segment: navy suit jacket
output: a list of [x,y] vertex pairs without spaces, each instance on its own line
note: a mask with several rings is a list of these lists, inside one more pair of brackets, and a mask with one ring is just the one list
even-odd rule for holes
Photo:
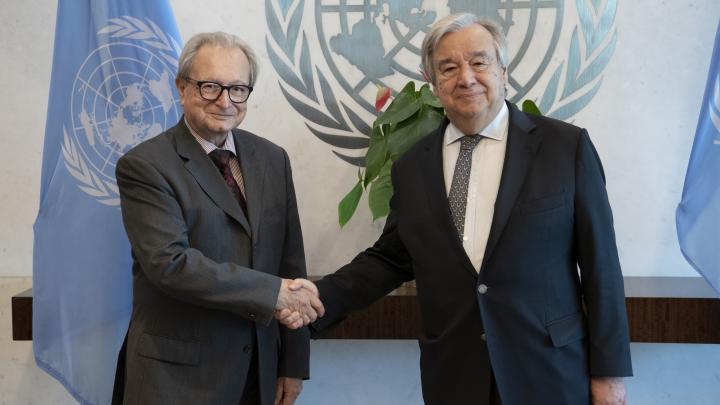
[[511,105],[506,153],[488,244],[479,273],[474,269],[453,226],[443,176],[442,145],[447,119],[438,129],[417,143],[392,166],[394,194],[384,231],[374,246],[359,254],[351,263],[317,283],[328,314],[313,326],[318,332],[341,320],[349,312],[367,306],[407,280],[415,279],[422,318],[422,332],[419,338],[423,395],[427,405],[487,403],[494,377],[503,405],[552,404],[587,404],[589,400],[589,377],[632,375],[623,285],[603,171],[597,154],[585,130],[553,119],[527,115]]

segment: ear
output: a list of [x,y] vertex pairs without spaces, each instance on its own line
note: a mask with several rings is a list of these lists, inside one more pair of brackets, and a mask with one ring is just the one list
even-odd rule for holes
[[421,73],[423,78],[427,83],[431,85],[431,88],[433,93],[436,97],[438,96],[436,86],[430,79],[430,76],[425,69],[421,69]]
[[186,96],[185,94],[188,89],[188,83],[180,78],[176,78],[175,80],[175,84],[178,91],[180,104],[184,106],[184,100]]
[[432,93],[437,97],[439,97],[438,91],[438,87],[435,83],[428,81],[428,82],[431,86]]

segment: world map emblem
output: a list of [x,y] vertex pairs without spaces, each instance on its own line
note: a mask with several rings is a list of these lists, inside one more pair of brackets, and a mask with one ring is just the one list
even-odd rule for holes
[[98,36],[106,36],[108,40],[89,53],[76,74],[70,102],[70,116],[64,127],[64,136],[62,148],[65,166],[78,183],[80,189],[104,205],[119,206],[119,195],[114,173],[116,160],[135,145],[162,132],[177,122],[182,114],[173,82],[178,63],[177,57],[181,49],[179,43],[150,20],[141,20],[134,17],[126,16],[109,20],[108,25],[99,29]]
[[502,28],[508,40],[509,55],[507,97],[513,103],[533,99],[544,114],[562,120],[570,119],[589,104],[601,86],[604,71],[614,51],[617,38],[615,23],[617,0],[545,0],[531,1],[503,0],[367,0],[345,1],[265,0],[268,29],[266,46],[270,60],[280,79],[279,86],[284,96],[293,109],[303,117],[310,132],[333,148],[333,153],[342,160],[357,166],[364,166],[363,150],[368,146],[371,126],[375,118],[374,99],[378,86],[389,87],[396,93],[410,80],[421,82],[420,46],[431,25],[440,18],[451,13],[468,12],[496,21]]

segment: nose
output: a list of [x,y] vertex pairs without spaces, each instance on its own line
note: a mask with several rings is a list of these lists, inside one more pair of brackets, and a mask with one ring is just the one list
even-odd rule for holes
[[459,77],[459,84],[466,87],[469,87],[476,83],[475,73],[468,63],[462,63],[459,68],[460,69],[458,79]]
[[220,94],[215,103],[219,106],[223,108],[228,108],[234,104],[230,101],[229,90],[230,89],[222,89]]

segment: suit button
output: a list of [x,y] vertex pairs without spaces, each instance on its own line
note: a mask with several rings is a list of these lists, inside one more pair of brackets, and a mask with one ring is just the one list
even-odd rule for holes
[[480,337],[482,341],[486,341],[486,334],[484,333],[482,333]]
[[250,315],[249,313],[249,318],[251,319],[255,319],[256,317],[256,315],[252,313]]
[[481,294],[481,295],[486,293],[489,287],[484,284],[480,284],[477,288],[478,293]]
[[248,344],[244,346],[243,349],[242,349],[245,354],[247,354],[251,353],[252,349],[252,345],[250,344]]

